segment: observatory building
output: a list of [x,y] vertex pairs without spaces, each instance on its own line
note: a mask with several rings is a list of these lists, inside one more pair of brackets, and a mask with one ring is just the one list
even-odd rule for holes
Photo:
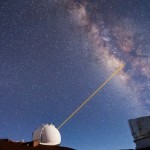
[[46,145],[53,146],[60,145],[61,141],[61,137],[60,133],[56,127],[54,125],[50,124],[49,126],[49,124],[43,125],[45,124],[42,125],[35,130],[33,134],[33,141],[37,141],[42,145]]
[[54,125],[50,124],[43,124],[34,131],[32,135],[32,141],[30,142],[15,142],[8,139],[0,139],[0,150],[36,150],[34,149],[43,150],[74,150],[74,149],[66,147],[64,147],[60,146],[61,142],[61,137],[60,133],[56,127]]
[[132,136],[133,136],[135,144],[136,144],[136,148],[137,150],[144,149],[150,149],[150,116],[144,116],[146,117],[134,118],[136,119],[131,119],[128,121]]

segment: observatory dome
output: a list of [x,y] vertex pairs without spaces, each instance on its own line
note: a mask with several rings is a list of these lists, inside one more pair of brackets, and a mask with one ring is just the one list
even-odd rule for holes
[[33,141],[36,140],[38,140],[39,141],[41,145],[59,145],[61,142],[61,137],[60,133],[56,127],[54,125],[50,124],[49,126],[49,124],[43,125],[45,124],[42,125],[34,131],[33,136]]

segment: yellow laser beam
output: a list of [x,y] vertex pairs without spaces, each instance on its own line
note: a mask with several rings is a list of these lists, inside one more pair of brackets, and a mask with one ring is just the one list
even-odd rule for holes
[[114,76],[118,74],[118,72],[124,68],[125,64],[122,64],[119,68],[115,70],[107,80],[104,80],[106,81],[102,83],[104,84],[102,84],[88,97],[77,109],[62,122],[58,128],[59,130],[64,124],[65,126],[66,122],[68,122],[81,108],[90,100],[105,86]]

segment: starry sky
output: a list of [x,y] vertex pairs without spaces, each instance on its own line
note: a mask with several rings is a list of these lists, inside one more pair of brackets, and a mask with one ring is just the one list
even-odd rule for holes
[[124,69],[114,78],[90,101],[68,122],[60,129],[62,140],[62,145],[74,148],[78,150],[113,150],[127,148],[134,148],[134,144],[130,132],[128,125],[128,119],[148,115],[150,114],[150,21],[150,4],[149,0],[63,0],[28,0],[24,1],[20,0],[1,0],[0,3],[0,137],[15,140],[21,140],[30,141],[32,138],[32,131],[43,123],[52,123],[57,127],[94,91],[122,64],[126,63]]

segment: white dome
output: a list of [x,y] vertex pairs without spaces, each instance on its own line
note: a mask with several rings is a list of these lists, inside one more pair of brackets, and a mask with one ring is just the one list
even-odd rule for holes
[[33,134],[33,140],[39,140],[40,144],[45,145],[59,145],[61,142],[61,137],[60,133],[56,127],[54,125],[50,124],[51,125],[47,124],[45,125],[43,125],[36,129]]

